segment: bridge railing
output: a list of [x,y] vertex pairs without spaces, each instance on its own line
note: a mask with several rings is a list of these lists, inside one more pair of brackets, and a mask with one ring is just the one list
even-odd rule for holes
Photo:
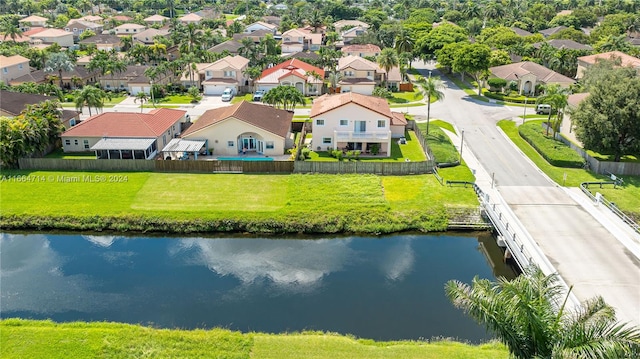
[[615,203],[608,200],[602,195],[594,196],[588,189],[590,185],[599,185],[601,189],[603,185],[612,185],[616,186],[620,183],[612,181],[607,181],[603,182],[585,182],[581,183],[580,187],[583,192],[595,203],[602,203],[617,216],[638,233],[640,233],[640,224],[637,223],[632,219],[621,211],[615,204]]

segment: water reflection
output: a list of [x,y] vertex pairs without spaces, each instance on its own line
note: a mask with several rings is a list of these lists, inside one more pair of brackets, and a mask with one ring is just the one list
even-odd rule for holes
[[412,246],[413,237],[409,236],[397,241],[385,254],[383,259],[380,264],[382,272],[384,273],[387,280],[392,281],[402,280],[408,273],[410,273],[413,267],[415,259],[414,253]]

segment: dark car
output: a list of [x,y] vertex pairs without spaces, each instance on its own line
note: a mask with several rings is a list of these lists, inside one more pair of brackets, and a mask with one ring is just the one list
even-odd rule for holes
[[252,101],[262,101],[263,95],[264,97],[265,91],[263,90],[257,90],[253,95]]

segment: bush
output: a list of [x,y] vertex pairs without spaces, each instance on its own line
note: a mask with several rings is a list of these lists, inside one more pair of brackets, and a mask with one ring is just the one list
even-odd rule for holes
[[330,152],[331,156],[338,159],[340,161],[344,160],[343,159],[343,152],[340,150],[334,150]]
[[381,87],[375,87],[372,94],[374,96],[383,98],[388,99],[393,97],[393,96],[392,92],[385,88]]
[[503,79],[499,78],[491,78],[486,81],[492,90],[497,89],[495,90],[500,90],[506,86],[507,85],[507,81]]
[[502,94],[498,93],[486,92],[482,94],[489,98],[490,98],[502,101],[516,103],[525,103],[525,99],[528,104],[534,104],[537,100],[533,98],[527,98],[524,96],[509,96]]
[[518,127],[519,135],[526,141],[546,160],[552,165],[558,167],[581,168],[584,163],[584,159],[567,145],[560,141],[550,137],[545,136],[545,130],[541,125],[541,121],[530,121]]
[[308,148],[306,147],[301,150],[301,155],[302,155],[304,159],[309,159],[310,157],[311,150]]

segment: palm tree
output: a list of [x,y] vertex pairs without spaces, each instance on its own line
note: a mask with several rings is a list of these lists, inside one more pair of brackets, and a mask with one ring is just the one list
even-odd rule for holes
[[337,86],[342,79],[342,74],[338,71],[334,69],[333,71],[329,73],[328,79],[330,83],[331,88],[333,93],[337,90]]
[[565,306],[570,295],[559,282],[559,277],[556,273],[546,276],[537,266],[525,270],[524,274],[511,281],[501,278],[496,283],[485,279],[474,278],[471,285],[465,284],[458,281],[449,281],[445,286],[446,294],[455,306],[462,309],[477,321],[483,324],[505,344],[514,358],[631,358],[640,353],[640,329],[616,322],[614,310],[599,297],[587,301],[574,311],[569,311]]
[[261,76],[262,72],[262,68],[255,66],[251,67],[247,66],[243,72],[244,76],[249,79],[252,86],[255,86],[255,81],[257,81]]
[[[412,52],[415,44],[415,40],[408,31],[403,29],[397,36],[395,42],[395,48],[398,53],[403,55],[407,54],[413,57]],[[411,68],[411,60],[408,61],[409,68]]]
[[61,90],[63,86],[62,75],[62,71],[69,72],[73,71],[75,67],[74,63],[65,52],[60,52],[56,53],[51,53],[48,58],[45,64],[44,72],[58,72],[59,83]]
[[392,48],[384,48],[381,52],[377,59],[377,64],[385,70],[385,85],[389,86],[388,85],[388,78],[390,70],[395,67],[399,66],[399,59],[396,50]]
[[429,132],[430,112],[430,108],[431,100],[440,101],[444,100],[445,96],[444,91],[445,86],[442,80],[438,77],[430,77],[426,78],[419,76],[415,82],[418,86],[418,91],[415,96],[417,98],[421,96],[427,99],[427,122],[426,135],[428,138]]
[[6,21],[0,23],[0,32],[4,34],[3,36],[3,40],[6,40],[7,38],[11,39],[11,41],[15,42],[18,37],[22,36],[22,32],[18,25],[13,22],[14,21],[4,20]]
[[148,96],[144,91],[139,91],[141,92],[138,92],[135,99],[134,98],[134,103],[136,103],[140,102],[140,108],[142,114],[144,103],[149,101],[149,97]]
[[88,107],[90,116],[92,115],[91,111],[91,107],[95,107],[96,112],[104,107],[104,100],[108,97],[106,93],[99,88],[90,85],[86,85],[80,90],[75,90],[75,105],[77,110],[81,111],[84,106]]
[[551,126],[551,118],[553,113],[556,112],[556,119],[553,125],[554,132],[557,132],[562,118],[562,113],[568,104],[568,99],[567,90],[562,88],[558,84],[554,84],[546,86],[544,94],[537,99],[537,104],[547,104],[551,106],[548,117],[546,135],[549,136],[549,130]]

